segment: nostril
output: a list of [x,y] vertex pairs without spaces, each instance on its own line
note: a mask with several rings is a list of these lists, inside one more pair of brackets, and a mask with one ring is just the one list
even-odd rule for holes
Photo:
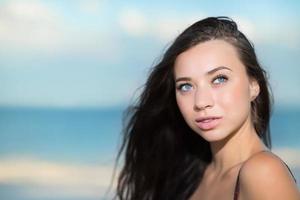
[[209,91],[206,92],[202,90],[201,95],[200,92],[196,92],[195,94],[194,101],[194,109],[197,110],[203,110],[207,108],[212,107],[214,103],[213,99]]
[[198,111],[205,110],[207,108],[211,107],[211,105],[207,105],[203,106],[195,105],[194,108],[196,110],[200,110]]

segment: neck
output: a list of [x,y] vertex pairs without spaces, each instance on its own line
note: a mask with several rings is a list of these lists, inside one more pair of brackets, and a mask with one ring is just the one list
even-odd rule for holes
[[232,168],[240,164],[248,158],[253,154],[259,151],[266,149],[264,145],[257,134],[253,126],[251,125],[250,120],[246,120],[248,121],[235,133],[231,134],[223,140],[210,143],[211,153],[212,151],[212,157],[211,170],[215,172],[215,174],[223,174]]

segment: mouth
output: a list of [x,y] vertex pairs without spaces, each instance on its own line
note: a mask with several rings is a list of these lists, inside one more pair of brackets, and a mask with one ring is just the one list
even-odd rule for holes
[[201,118],[197,118],[195,121],[197,126],[202,130],[209,130],[215,128],[220,122],[222,118],[223,117],[205,117]]

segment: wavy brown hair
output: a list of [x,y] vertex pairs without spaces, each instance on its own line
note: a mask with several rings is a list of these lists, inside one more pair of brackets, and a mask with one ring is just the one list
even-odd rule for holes
[[220,39],[228,42],[236,48],[240,59],[246,68],[248,76],[257,80],[260,87],[260,92],[256,99],[251,103],[251,114],[252,122],[259,136],[266,146],[271,149],[271,141],[269,127],[272,100],[270,90],[265,71],[260,65],[257,59],[253,46],[243,33],[239,31],[236,23],[231,19],[227,17],[209,17],[194,23],[180,34],[169,47],[164,54],[160,62],[151,69],[149,76],[144,86],[143,90],[136,103],[128,108],[125,113],[124,118],[123,142],[118,155],[117,160],[124,154],[124,160],[123,167],[119,175],[116,195],[114,199],[127,200],[181,200],[188,199],[194,192],[202,178],[206,166],[210,163],[212,158],[209,143],[191,129],[184,120],[180,112],[176,103],[175,92],[175,83],[173,73],[174,62],[177,56],[183,52],[198,44],[209,40]]

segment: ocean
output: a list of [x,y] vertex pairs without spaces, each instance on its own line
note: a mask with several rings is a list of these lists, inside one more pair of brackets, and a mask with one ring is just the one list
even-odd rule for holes
[[[123,107],[99,109],[19,108],[1,107],[0,112],[0,198],[8,200],[39,199],[57,199],[64,200],[69,199],[88,200],[105,199],[104,195],[112,175],[112,169],[119,145],[121,136]],[[284,157],[298,181],[298,188],[300,180],[300,162],[297,155],[300,150],[300,110],[280,108],[274,111],[271,121],[271,134],[273,149]]]

